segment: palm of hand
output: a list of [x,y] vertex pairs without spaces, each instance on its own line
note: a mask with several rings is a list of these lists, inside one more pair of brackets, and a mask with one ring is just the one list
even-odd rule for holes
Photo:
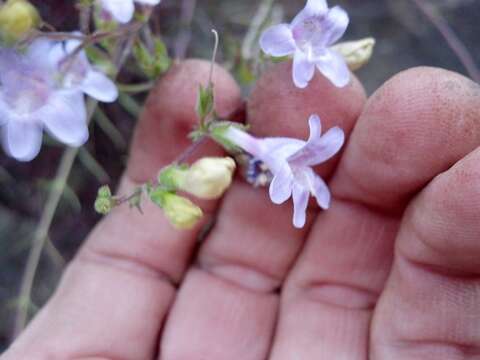
[[[261,79],[248,104],[248,118],[256,135],[305,137],[308,115],[318,112],[326,129],[339,124],[351,137],[342,156],[318,170],[329,182],[334,198],[331,210],[317,214],[313,206],[308,217],[313,222],[300,232],[291,226],[291,205],[279,206],[269,203],[266,191],[251,188],[239,180],[220,203],[205,203],[203,207],[219,213],[216,225],[202,244],[196,246],[196,231],[178,232],[171,228],[152,204],[143,216],[123,208],[117,210],[100,223],[68,269],[56,294],[2,359],[111,359],[218,360],[366,359],[456,359],[480,356],[480,277],[480,221],[480,149],[480,88],[463,77],[446,71],[424,68],[410,70],[389,81],[366,102],[361,85],[355,80],[345,89],[335,89],[318,74],[308,89],[300,91],[293,88],[287,64],[280,64]],[[136,132],[130,162],[120,193],[154,176],[158,169],[172,160],[186,145],[185,136],[195,121],[194,107],[198,83],[206,81],[209,64],[193,60],[176,66],[160,83],[151,96]],[[217,67],[215,79],[217,110],[224,117],[240,106],[239,90],[229,75]],[[203,153],[219,153],[217,148],[208,144]]]

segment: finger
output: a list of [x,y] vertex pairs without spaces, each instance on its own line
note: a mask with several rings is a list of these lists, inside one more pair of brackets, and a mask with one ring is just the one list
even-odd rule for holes
[[[123,206],[117,209],[99,224],[64,275],[59,288],[48,304],[35,319],[30,327],[13,348],[11,358],[20,359],[33,358],[37,359],[95,357],[130,359],[150,359],[156,353],[159,330],[175,293],[175,285],[182,276],[194,245],[197,231],[177,231],[170,226],[159,209],[145,201],[144,216]],[[120,192],[126,194],[139,184],[153,178],[161,167],[166,165],[179,155],[187,145],[186,137],[196,121],[195,109],[196,95],[200,84],[206,85],[211,64],[201,61],[192,60],[175,65],[160,82],[149,98],[133,140],[132,153]],[[240,105],[240,96],[238,86],[222,68],[216,67],[214,72],[216,107],[220,115],[226,116]],[[219,151],[210,146],[205,152]]]
[[427,182],[473,149],[480,142],[480,123],[474,121],[478,116],[478,96],[474,95],[471,82],[457,74],[437,69],[419,68],[407,71],[391,79],[370,98],[355,128],[330,184],[334,198],[332,208],[319,216],[313,227],[306,244],[285,285],[277,337],[272,358],[276,360],[290,359],[294,356],[309,359],[368,359],[368,336],[371,314],[390,270],[394,240],[405,202]]
[[480,220],[480,147],[448,171],[436,177],[410,205],[405,215],[397,240],[394,266],[374,317],[371,345],[373,359],[472,359],[480,357]]
[[[196,266],[188,272],[168,320],[162,342],[161,360],[203,358],[211,360],[220,359],[265,359],[268,353],[276,319],[278,304],[278,290],[302,243],[307,230],[295,230],[292,225],[292,209],[290,205],[277,206],[272,204],[265,189],[255,189],[238,180],[223,200],[215,227],[200,250]],[[291,136],[305,138],[307,134],[309,116],[314,113],[319,114],[326,129],[338,124],[349,132],[362,108],[365,97],[363,89],[355,78],[348,88],[340,90],[331,86],[327,80],[317,75],[307,90],[297,90],[291,82],[290,70],[291,64],[286,63],[276,66],[259,80],[247,109],[252,132],[260,136],[272,135]],[[328,176],[329,168],[323,168],[323,174]]]

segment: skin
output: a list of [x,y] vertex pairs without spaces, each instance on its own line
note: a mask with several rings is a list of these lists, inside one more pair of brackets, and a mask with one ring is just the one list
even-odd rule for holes
[[[314,112],[320,115],[324,130],[339,124],[349,136],[344,152],[317,170],[331,186],[333,197],[332,209],[320,213],[314,205],[309,209],[309,226],[296,231],[291,224],[291,204],[272,205],[265,189],[254,189],[238,179],[221,201],[201,204],[211,214],[218,212],[218,221],[204,242],[196,245],[197,231],[174,231],[157,208],[146,204],[145,216],[120,207],[99,223],[67,269],[56,293],[1,359],[63,359],[261,360],[332,359],[480,359],[480,174],[480,87],[466,78],[449,71],[425,67],[407,70],[390,79],[367,100],[361,84],[354,78],[345,89],[336,89],[318,73],[305,91],[293,88],[288,62],[274,66],[259,81],[246,107],[253,134],[307,137],[307,117]],[[119,190],[122,194],[155,175],[159,168],[171,162],[187,145],[186,135],[195,122],[194,108],[198,84],[208,80],[209,63],[191,60],[175,65],[152,93],[139,123],[132,146],[130,162]],[[239,89],[229,74],[217,66],[215,73],[216,106],[220,115],[226,116],[242,106]],[[201,155],[222,153],[210,143],[201,150]]]

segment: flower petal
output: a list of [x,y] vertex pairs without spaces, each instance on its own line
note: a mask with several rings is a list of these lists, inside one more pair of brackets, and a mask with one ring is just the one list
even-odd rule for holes
[[349,83],[350,79],[350,72],[344,58],[333,50],[326,50],[325,54],[320,58],[316,60],[316,65],[320,72],[333,83],[336,87],[344,87]]
[[101,72],[94,70],[89,70],[84,80],[81,85],[81,90],[85,93],[93,98],[98,100],[102,102],[114,102],[118,97],[118,91],[116,86],[114,82]]
[[292,191],[293,175],[288,165],[284,163],[284,165],[275,175],[270,185],[269,190],[270,197],[273,203],[277,204],[281,204],[290,198]]
[[331,200],[331,195],[328,187],[321,177],[316,174],[311,168],[305,168],[303,173],[304,177],[307,181],[309,189],[312,195],[316,198],[317,203],[321,208],[325,210],[329,208]]
[[304,9],[294,18],[290,25],[293,28],[307,19],[311,17],[324,15],[328,10],[327,0],[308,0],[306,5]]
[[321,208],[325,210],[329,208],[330,206],[331,198],[331,194],[328,187],[321,177],[317,175],[315,175],[314,180],[313,190],[313,194],[316,199],[318,204]]
[[68,145],[77,147],[82,145],[87,141],[88,136],[87,118],[83,94],[79,92],[65,91],[61,91],[56,94],[45,107],[42,111],[42,117],[41,118],[50,134],[60,141]]
[[293,223],[296,228],[303,228],[306,222],[306,211],[308,206],[309,196],[310,196],[309,191],[305,189],[297,184],[296,183],[293,187],[292,197],[293,199],[294,208]]
[[112,14],[112,15],[118,22],[123,23],[128,23],[132,18],[134,14],[135,10],[133,0],[102,0],[102,4],[105,10]]
[[269,55],[279,57],[288,55],[294,53],[296,48],[295,42],[293,38],[291,30],[287,24],[280,24],[271,27],[264,31],[260,39],[260,45],[263,51]]
[[329,10],[322,23],[323,34],[325,45],[329,46],[333,44],[339,40],[344,34],[348,26],[349,22],[349,17],[347,13],[344,9],[339,6],[335,6]]
[[262,159],[264,154],[262,150],[261,140],[257,139],[249,134],[233,126],[230,126],[223,136],[234,144],[255,157]]
[[290,156],[287,160],[290,164],[297,166],[312,166],[320,164],[326,161],[338,153],[345,141],[345,136],[343,130],[337,126],[328,130],[323,136],[315,138],[311,136],[308,142],[304,147],[294,154]]
[[321,121],[318,115],[314,114],[312,114],[309,119],[309,125],[310,133],[309,137],[308,142],[311,142],[321,137],[321,133],[322,129],[321,125]]
[[57,64],[51,61],[50,60],[50,56],[45,54],[49,54],[56,47],[57,42],[46,38],[39,38],[34,41],[28,46],[26,54],[28,58],[36,62],[37,65],[48,67],[52,68],[51,67]]
[[152,5],[157,5],[162,1],[160,0],[136,0],[137,3],[142,3],[144,4],[154,6]]
[[296,51],[294,56],[293,65],[293,80],[296,87],[300,88],[304,88],[308,85],[309,81],[313,78],[315,70],[315,65],[309,61],[305,54],[300,51]]
[[3,129],[3,146],[6,152],[12,157],[20,161],[30,161],[37,156],[40,150],[42,142],[42,130],[40,125],[35,122],[29,122],[11,121],[5,125]]

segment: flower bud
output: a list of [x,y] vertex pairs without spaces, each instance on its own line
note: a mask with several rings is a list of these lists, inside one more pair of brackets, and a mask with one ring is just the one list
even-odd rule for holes
[[110,189],[108,185],[103,185],[105,186],[100,187],[98,191],[98,197],[107,198],[113,197]]
[[94,207],[96,212],[102,215],[106,215],[112,210],[113,206],[113,202],[111,198],[102,197],[98,197],[94,203]]
[[35,7],[26,0],[8,0],[7,3],[0,8],[0,32],[4,41],[13,42],[19,39],[29,31],[35,28],[40,23],[41,19]]
[[166,216],[173,226],[179,229],[189,229],[196,225],[198,221],[202,218],[203,214],[201,209],[186,198],[170,193],[163,193],[161,203]]
[[184,179],[179,185],[179,189],[189,193],[199,198],[206,199],[215,199],[221,197],[231,184],[236,165],[234,160],[229,157],[222,158],[212,157],[206,157],[195,162],[185,173]]
[[336,51],[343,56],[347,64],[351,71],[354,71],[359,69],[368,63],[372,56],[375,43],[375,38],[366,38],[359,40],[355,41],[343,42],[336,45],[331,48]]

